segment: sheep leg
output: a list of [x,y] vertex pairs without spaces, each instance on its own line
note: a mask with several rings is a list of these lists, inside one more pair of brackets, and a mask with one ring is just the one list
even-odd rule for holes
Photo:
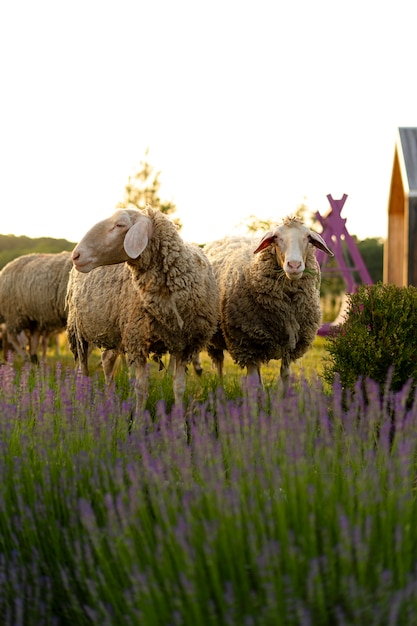
[[67,330],[67,337],[70,349],[73,354],[76,368],[84,374],[88,376],[89,373],[88,368],[88,357],[91,350],[90,350],[88,342],[77,332],[77,329],[70,326]]
[[30,361],[36,364],[39,362],[37,352],[40,340],[40,333],[39,329],[35,329],[30,333],[29,342],[29,347]]
[[3,324],[0,324],[0,343],[2,347],[4,360],[7,360],[7,351],[8,353],[7,346],[7,334],[5,324],[1,323]]
[[60,357],[59,334],[53,333],[50,334],[41,334],[39,340],[39,345],[42,350],[42,361],[46,361],[47,351],[52,342],[55,349],[55,355]]
[[13,348],[17,354],[19,354],[23,359],[27,361],[29,360],[29,356],[27,350],[23,347],[16,334],[7,329],[7,340]]
[[167,370],[173,377],[175,373],[176,362],[175,357],[172,355],[170,355]]
[[182,361],[180,359],[176,359],[174,376],[173,383],[174,396],[175,404],[180,407],[183,405],[183,400],[185,392],[186,382],[186,364]]
[[192,363],[195,373],[199,376],[201,376],[203,371],[202,364],[201,366],[200,354],[199,352],[195,352],[192,357]]
[[260,365],[257,363],[251,363],[247,364],[247,377],[257,382],[262,389],[263,387],[263,383],[260,369]]
[[287,355],[283,355],[281,361],[280,376],[285,390],[288,386],[290,373],[290,359]]
[[54,336],[54,340],[55,354],[58,358],[61,354],[60,341],[60,337],[59,333]]
[[147,364],[146,360],[137,360],[131,364],[133,368],[135,373],[136,385],[136,413],[142,413],[145,407],[148,392],[149,372],[149,368]]
[[108,385],[113,379],[115,362],[116,362],[118,355],[118,351],[112,349],[108,349],[103,351],[101,355],[101,359],[105,380]]
[[218,376],[220,381],[222,382],[223,380],[223,372],[224,358],[222,358],[215,361],[215,364],[217,371]]
[[88,344],[84,339],[77,338],[77,355],[78,367],[82,373],[82,374],[87,376],[89,375],[88,364],[88,357],[89,353]]
[[224,351],[220,348],[216,348],[212,346],[208,346],[208,354],[211,359],[213,364],[217,371],[218,376],[221,382],[223,381],[223,373],[224,355]]
[[42,334],[39,339],[39,346],[41,347],[42,351],[42,361],[45,361],[46,359],[47,352],[50,336],[49,334]]

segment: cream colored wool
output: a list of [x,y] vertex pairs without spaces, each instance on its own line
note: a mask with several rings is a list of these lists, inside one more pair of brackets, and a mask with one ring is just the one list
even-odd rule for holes
[[25,358],[29,358],[29,353],[23,349],[17,337],[21,331],[26,331],[31,338],[30,355],[33,361],[37,359],[36,353],[37,343],[40,335],[48,336],[65,330],[66,320],[65,298],[69,274],[72,266],[71,252],[62,252],[57,254],[47,254],[35,253],[21,256],[8,263],[0,273],[0,320],[6,324],[8,338],[18,353]]
[[[151,235],[144,249],[136,259],[126,257],[123,239],[118,246],[106,243],[106,234],[111,226],[111,218],[93,227],[73,252],[76,256],[79,250],[95,257],[95,268],[83,274],[74,268],[71,272],[67,296],[69,310],[67,329],[70,346],[83,371],[87,373],[87,357],[89,346],[94,345],[104,349],[127,353],[129,364],[137,367],[137,377],[142,381],[139,404],[143,405],[146,393],[144,366],[149,355],[170,352],[175,359],[177,371],[190,362],[194,353],[203,349],[216,329],[218,318],[218,290],[211,267],[204,253],[199,247],[184,242],[173,223],[162,213],[149,207],[142,211],[130,209],[121,212],[133,227],[142,214],[149,218]],[[176,394],[176,401],[180,402],[185,382],[181,379]],[[110,260],[116,265],[104,265]]]

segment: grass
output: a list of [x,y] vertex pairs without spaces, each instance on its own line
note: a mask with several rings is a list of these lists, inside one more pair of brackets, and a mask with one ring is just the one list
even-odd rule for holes
[[152,364],[149,412],[128,431],[132,401],[125,372],[119,372],[115,386],[106,390],[99,368],[88,379],[74,372],[65,355],[38,367],[14,368],[11,362],[0,367],[0,619],[6,625],[113,625],[180,626],[409,625],[417,622],[417,552],[415,483],[417,443],[417,404],[406,406],[407,390],[385,396],[373,382],[367,382],[367,404],[359,390],[350,398],[343,397],[339,387],[324,391],[318,376],[325,351],[324,339],[318,339],[309,355],[294,369],[293,385],[284,397],[276,383],[277,367],[264,368],[265,392],[240,388],[241,372],[226,362],[226,388],[220,389],[205,357],[201,381],[190,371],[187,383],[188,407],[185,415],[175,409],[169,412],[169,377]]

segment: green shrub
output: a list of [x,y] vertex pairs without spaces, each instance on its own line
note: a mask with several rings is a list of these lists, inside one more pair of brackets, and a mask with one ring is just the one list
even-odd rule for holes
[[353,389],[358,377],[371,378],[381,385],[385,385],[389,373],[391,389],[398,392],[409,379],[417,380],[417,287],[397,287],[392,284],[378,283],[374,285],[361,285],[355,293],[349,294],[349,304],[345,322],[327,338],[326,345],[329,355],[323,367],[323,376],[327,383],[333,383],[337,375],[344,389]]

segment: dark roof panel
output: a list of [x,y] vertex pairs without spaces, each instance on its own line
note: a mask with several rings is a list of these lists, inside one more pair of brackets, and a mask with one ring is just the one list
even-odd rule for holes
[[399,128],[399,132],[403,156],[408,180],[409,192],[417,192],[417,128],[414,127],[410,128]]

